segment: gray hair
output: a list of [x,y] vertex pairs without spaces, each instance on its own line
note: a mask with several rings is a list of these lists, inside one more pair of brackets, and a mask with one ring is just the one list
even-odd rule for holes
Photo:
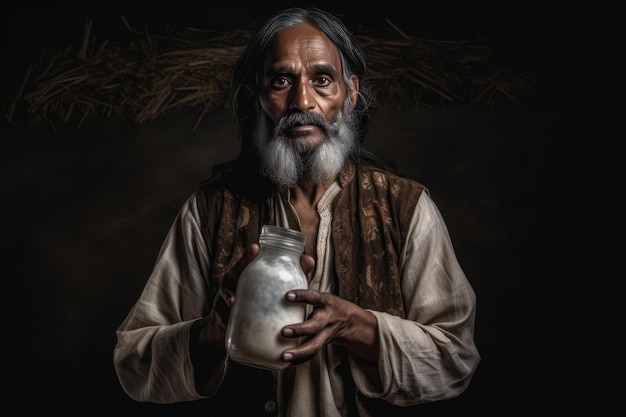
[[257,123],[257,117],[261,114],[258,101],[258,95],[261,90],[261,74],[265,56],[267,49],[274,37],[280,31],[304,23],[310,24],[322,31],[337,46],[342,64],[344,81],[350,90],[351,86],[350,79],[352,75],[356,75],[360,84],[357,100],[354,110],[357,121],[357,137],[360,144],[364,141],[370,116],[370,108],[375,100],[373,94],[365,83],[366,64],[363,52],[356,39],[346,26],[335,16],[327,12],[314,7],[306,8],[293,7],[282,11],[269,18],[254,36],[243,54],[234,67],[231,86],[231,102],[234,119],[240,130],[244,147],[250,146],[252,142],[252,134]]

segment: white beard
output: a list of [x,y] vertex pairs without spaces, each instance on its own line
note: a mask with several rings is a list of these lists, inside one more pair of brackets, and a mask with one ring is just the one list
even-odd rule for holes
[[328,124],[318,115],[313,116],[318,124],[323,124],[322,130],[326,131],[326,139],[320,144],[312,145],[304,140],[286,138],[280,125],[288,116],[283,118],[276,128],[272,129],[269,125],[265,114],[259,115],[254,135],[254,140],[259,150],[261,158],[261,173],[267,176],[277,184],[292,187],[301,179],[310,179],[317,183],[327,182],[336,178],[350,154],[355,149],[356,141],[356,132],[351,119],[345,112],[341,112],[335,122]]

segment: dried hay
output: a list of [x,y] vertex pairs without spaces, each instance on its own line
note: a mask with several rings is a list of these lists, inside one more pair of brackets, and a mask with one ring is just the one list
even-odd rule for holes
[[[124,21],[131,37],[127,46],[114,45],[106,41],[98,45],[90,38],[92,20],[86,20],[82,44],[79,50],[69,47],[53,50],[39,62],[31,64],[18,88],[13,91],[3,113],[8,121],[23,117],[33,121],[46,120],[52,123],[75,123],[79,126],[88,118],[98,114],[107,117],[116,115],[135,124],[142,124],[172,110],[186,107],[197,108],[199,112],[194,131],[208,111],[227,107],[230,70],[252,35],[251,31],[237,30],[221,33],[191,28],[160,35],[135,30]],[[537,76],[496,61],[489,48],[479,40],[463,41],[442,41],[411,37],[397,29],[398,38],[392,39],[356,33],[367,55],[368,78],[380,104],[403,108],[417,106],[492,104],[522,100],[531,94],[537,83]]]

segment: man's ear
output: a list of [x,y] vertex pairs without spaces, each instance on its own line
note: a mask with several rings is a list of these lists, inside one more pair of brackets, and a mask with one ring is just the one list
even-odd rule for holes
[[357,103],[358,94],[359,88],[359,80],[357,76],[353,74],[350,78],[350,89],[348,93],[350,94],[350,110],[354,109]]

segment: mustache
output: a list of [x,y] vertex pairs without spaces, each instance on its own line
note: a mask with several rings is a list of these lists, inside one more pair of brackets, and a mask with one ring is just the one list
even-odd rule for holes
[[276,127],[277,131],[283,133],[295,127],[307,125],[313,125],[319,127],[324,133],[328,133],[330,126],[321,115],[309,112],[300,112],[296,113],[292,113],[285,116],[280,119]]

